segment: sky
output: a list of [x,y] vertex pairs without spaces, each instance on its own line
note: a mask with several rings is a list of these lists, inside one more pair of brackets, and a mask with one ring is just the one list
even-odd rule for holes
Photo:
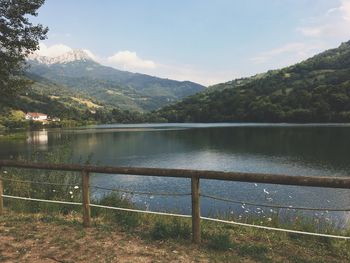
[[99,63],[121,69],[170,79],[194,81],[207,86],[287,66],[303,60],[322,51],[339,46],[341,42],[350,41],[350,0],[178,0],[174,1],[166,0],[48,0],[39,10],[39,15],[31,20],[36,23],[40,23],[49,27],[48,39],[41,42],[38,54],[53,57],[74,49],[84,49]]

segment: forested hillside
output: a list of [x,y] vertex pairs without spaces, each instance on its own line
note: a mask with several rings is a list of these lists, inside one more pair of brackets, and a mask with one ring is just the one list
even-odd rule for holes
[[81,125],[91,123],[123,123],[150,122],[162,121],[159,119],[153,119],[158,116],[149,114],[126,110],[116,107],[105,105],[101,102],[81,92],[73,91],[67,87],[50,81],[42,77],[32,74],[27,74],[27,78],[31,81],[31,84],[14,98],[0,97],[0,108],[1,112],[0,119],[0,128],[25,128],[31,126],[38,127],[41,123],[31,123],[25,120],[24,117],[26,112],[39,112],[44,113],[52,117],[58,117],[62,121],[55,123],[51,123],[50,126],[61,127]]
[[239,79],[209,87],[206,91],[187,98],[181,102],[161,109],[157,113],[171,122],[236,122],[240,121],[249,122],[350,122],[350,41],[342,44],[337,48],[326,51],[295,65],[278,70],[271,71],[248,78]]
[[203,90],[204,86],[188,81],[177,81],[168,79],[164,79],[147,75],[118,70],[111,67],[104,66],[96,62],[81,50],[76,50],[52,59],[45,57],[37,57],[28,61],[29,67],[28,72],[40,76],[58,84],[66,86],[73,91],[82,93],[90,97],[100,101],[105,105],[122,109],[142,112],[157,109],[163,106],[173,103]]

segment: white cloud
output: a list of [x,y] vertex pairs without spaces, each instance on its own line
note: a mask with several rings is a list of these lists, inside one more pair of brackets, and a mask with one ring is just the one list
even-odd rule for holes
[[101,59],[89,50],[87,49],[83,49],[84,52],[91,58],[96,61],[98,61]]
[[[222,82],[232,80],[240,75],[236,72],[232,71],[210,70],[199,68],[193,65],[173,64],[166,64],[158,62],[154,62],[153,60],[146,60],[139,57],[136,52],[132,52],[127,50],[120,51],[109,57],[99,57],[89,50],[83,49],[92,59],[104,65],[108,65],[118,69],[147,74],[154,76],[182,81],[192,81],[206,85],[211,85]],[[52,58],[74,50],[70,47],[63,44],[47,45],[43,43],[39,44],[40,49],[35,52],[35,55],[51,57]]]
[[156,71],[156,75],[160,77],[172,79],[180,81],[184,81],[187,80],[199,83],[206,86],[213,85],[219,83],[228,81],[238,77],[240,74],[237,72],[233,71],[213,70],[209,70],[201,68],[191,65],[168,65],[158,64],[158,67]]
[[254,57],[250,59],[254,64],[267,66],[271,68],[277,68],[287,66],[299,62],[328,48],[333,47],[334,43],[338,43],[345,40],[346,41],[350,36],[350,0],[341,0],[333,2],[338,3],[322,15],[318,17],[313,17],[303,20],[303,26],[296,28],[297,32],[301,33],[304,40],[303,41],[288,43],[280,47],[259,53]]
[[127,70],[129,71],[142,73],[163,78],[167,78],[182,81],[192,81],[206,85],[210,85],[225,81],[229,81],[238,76],[237,72],[229,71],[217,71],[200,69],[192,65],[186,65],[166,64],[158,62],[151,60],[146,60],[139,57],[136,52],[126,51],[120,51],[109,57],[106,59],[107,64],[118,69]]
[[255,57],[250,59],[253,63],[258,64],[264,63],[268,62],[272,60],[281,59],[286,62],[284,66],[290,64],[294,63],[307,58],[315,54],[323,49],[325,45],[318,43],[309,43],[296,42],[292,43],[289,43],[277,48],[271,49],[272,50],[262,52]]
[[107,58],[107,61],[112,65],[121,68],[125,70],[129,70],[133,71],[136,70],[151,69],[155,69],[156,67],[156,63],[151,60],[145,60],[139,57],[136,52],[132,52],[127,50],[123,51],[120,51],[111,56]]
[[313,23],[297,28],[297,31],[301,32],[304,36],[308,37],[319,38],[330,38],[334,37],[349,38],[350,36],[350,0],[340,0],[339,5],[330,9],[322,16],[316,19],[314,19]]
[[343,19],[349,21],[350,21],[350,1],[348,0],[342,0],[341,7],[340,5],[339,9],[343,14]]
[[65,53],[72,51],[73,49],[63,44],[56,44],[48,47],[48,46],[43,43],[40,43],[39,46],[39,50],[38,50],[34,53],[41,56],[54,57],[56,57]]

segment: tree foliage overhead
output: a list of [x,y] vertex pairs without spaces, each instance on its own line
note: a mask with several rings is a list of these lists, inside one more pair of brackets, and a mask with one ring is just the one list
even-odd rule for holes
[[26,82],[21,76],[24,65],[25,59],[30,53],[38,49],[39,40],[44,40],[49,29],[40,24],[35,25],[29,21],[29,16],[37,16],[37,11],[43,4],[45,0],[0,0],[0,96],[10,96],[15,94],[18,90],[24,86]]
[[181,102],[164,108],[157,112],[160,116],[165,118],[170,122],[350,122],[350,41],[342,44],[337,48],[326,51],[295,65],[278,70],[271,71],[248,78],[239,79],[209,87],[206,91],[187,98]]

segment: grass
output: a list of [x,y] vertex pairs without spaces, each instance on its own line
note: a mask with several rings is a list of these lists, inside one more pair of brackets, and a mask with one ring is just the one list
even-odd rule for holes
[[170,223],[165,221],[166,220],[159,220],[154,223],[149,232],[149,236],[153,239],[157,240],[170,239],[168,238],[177,239],[190,239],[191,237],[191,228],[189,222],[184,222],[177,219],[173,218],[171,222]]
[[[91,228],[83,229],[81,222],[81,214],[72,212],[66,215],[55,213],[46,214],[40,213],[25,213],[13,212],[7,208],[5,215],[0,217],[0,260],[5,262],[20,261],[32,253],[42,258],[53,258],[57,260],[80,262],[112,262],[122,254],[120,261],[130,262],[145,261],[159,262],[175,260],[180,258],[179,262],[322,262],[350,262],[350,247],[349,242],[311,237],[300,236],[296,238],[287,234],[224,225],[211,222],[203,222],[202,234],[203,242],[200,246],[196,246],[191,243],[190,227],[190,220],[150,215],[141,216],[139,224],[132,228],[124,225],[125,221],[121,220],[122,214],[118,218],[105,214],[95,214]],[[15,247],[16,251],[12,248],[7,246],[5,242]]]
[[[65,259],[64,262],[77,261],[114,262],[117,258],[121,261],[135,262],[144,260],[157,262],[170,261],[180,258],[179,262],[233,262],[350,262],[350,242],[328,238],[305,236],[236,226],[201,220],[202,242],[201,246],[196,246],[191,243],[191,219],[149,214],[142,214],[92,207],[92,227],[86,230],[82,227],[80,206],[74,206],[5,199],[6,214],[0,218],[0,260],[5,262],[22,261],[29,255],[39,257],[30,259],[37,262],[41,258],[55,260]],[[2,175],[5,179],[45,181],[62,185],[39,185],[14,181],[6,181],[5,194],[24,196],[33,196],[37,198],[81,202],[80,176],[73,173],[66,173],[55,171],[43,171],[35,175],[30,171],[26,171],[15,169],[8,169]],[[129,208],[135,208],[130,200],[114,193],[92,202],[102,205]],[[283,226],[276,217],[264,220],[261,224],[278,227],[295,228],[301,230],[313,231],[317,230],[311,221],[299,220],[295,221],[293,226]],[[338,234],[337,230],[330,226],[325,228],[326,233]],[[261,219],[251,218],[244,222],[255,223],[260,223]],[[56,155],[52,155],[53,161],[58,162]],[[122,250],[123,259],[118,258]],[[224,215],[223,219],[233,219]],[[44,247],[38,251],[37,247]]]
[[89,100],[80,98],[72,97],[71,98],[72,100],[78,102],[78,103],[86,105],[89,108],[99,108],[104,107],[99,105],[98,105]]
[[[12,200],[6,200],[5,204],[7,209],[6,214],[0,221],[1,225],[10,230],[6,233],[12,236],[14,241],[25,244],[37,239],[37,232],[41,225],[45,225],[46,234],[38,240],[45,243],[52,229],[59,228],[69,228],[70,235],[74,236],[74,240],[84,240],[88,238],[95,242],[103,242],[110,236],[123,235],[123,245],[127,246],[131,242],[142,242],[145,249],[141,252],[156,258],[155,254],[147,254],[147,246],[161,245],[169,254],[173,251],[181,251],[185,256],[189,255],[216,262],[230,262],[233,257],[238,262],[247,260],[251,262],[350,262],[350,242],[326,238],[297,235],[228,225],[220,223],[204,221],[201,222],[202,238],[202,243],[199,247],[191,245],[191,219],[178,218],[111,210],[92,207],[93,235],[89,235],[86,229],[82,227],[80,207],[62,205]],[[68,251],[72,245],[76,250],[86,250],[86,244],[74,241],[63,234],[49,239],[59,251]],[[94,202],[102,205],[132,208],[133,204],[128,200],[116,194],[112,194]],[[26,228],[27,234],[23,235],[23,229],[18,225],[30,225]],[[308,222],[304,227],[307,231],[313,230]],[[191,254],[188,249],[195,247],[196,255]],[[29,247],[22,247],[23,255],[25,251],[29,251]],[[299,222],[298,228],[303,230],[303,224]],[[4,248],[0,246],[0,259]],[[112,257],[107,253],[104,257]],[[91,253],[94,248],[90,247]]]

